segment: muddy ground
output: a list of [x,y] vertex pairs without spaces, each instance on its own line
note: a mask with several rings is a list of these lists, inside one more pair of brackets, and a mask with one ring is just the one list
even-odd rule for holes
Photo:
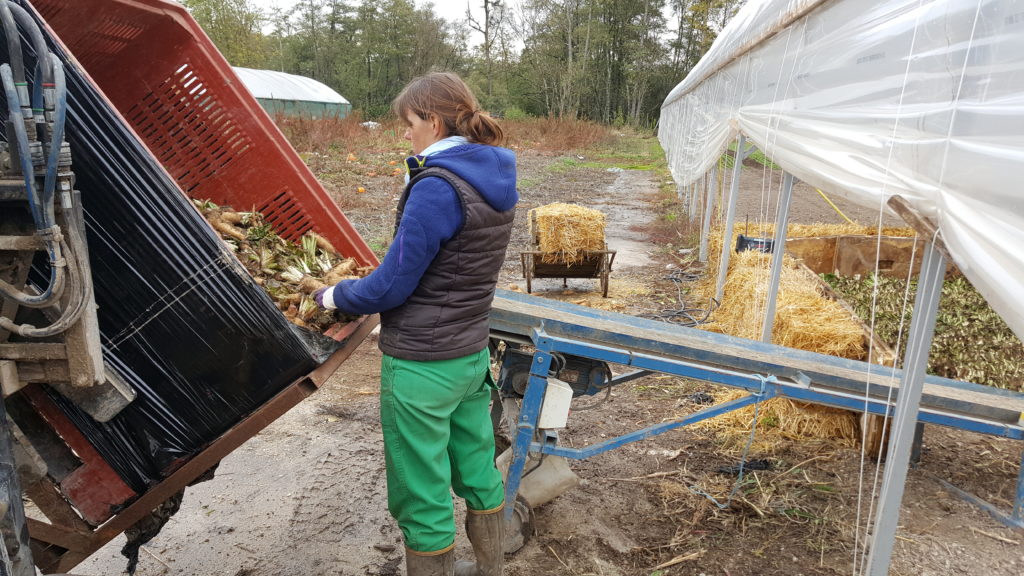
[[[749,473],[742,487],[723,509],[689,487],[696,486],[726,503],[737,477],[718,470],[738,463],[742,448],[725,435],[700,428],[684,428],[571,464],[583,481],[577,488],[536,511],[535,537],[506,563],[508,576],[549,575],[653,576],[658,575],[852,574],[863,561],[857,551],[867,538],[857,516],[866,516],[876,466],[857,449],[822,440],[781,440],[747,458],[766,460],[771,469]],[[181,510],[140,555],[140,576],[404,575],[401,534],[387,513],[377,391],[380,353],[367,340],[324,387],[225,459],[213,480],[188,489]],[[692,238],[662,170],[606,169],[574,154],[519,153],[522,201],[501,287],[523,287],[518,252],[527,248],[525,211],[556,200],[577,202],[606,211],[609,246],[618,251],[606,308],[645,315],[676,304],[676,287],[664,278],[672,266],[681,266]],[[892,574],[1016,576],[1024,572],[1024,532],[1008,529],[947,491],[938,480],[945,479],[1006,509],[1011,505],[1021,452],[1020,443],[929,426],[920,465],[909,473],[892,568]],[[698,410],[699,393],[714,391],[713,386],[666,376],[651,376],[617,387],[603,403],[573,414],[561,442],[577,448]],[[379,248],[386,240],[400,179],[380,179],[357,197],[327,165],[319,173],[368,243]],[[791,222],[839,222],[837,214],[809,187],[798,185]],[[571,280],[567,292],[558,280],[538,280],[534,294],[583,302],[598,300],[594,280]],[[124,570],[119,538],[74,570],[83,575],[117,575]],[[764,173],[756,166],[745,171],[738,215],[761,213]],[[877,212],[833,199],[849,217],[865,223],[877,221]],[[460,529],[456,547],[461,558],[470,555],[469,545]]]

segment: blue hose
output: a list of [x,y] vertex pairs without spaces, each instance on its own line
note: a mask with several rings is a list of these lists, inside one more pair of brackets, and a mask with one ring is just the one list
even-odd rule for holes
[[[61,258],[57,240],[53,237],[53,220],[47,220],[46,211],[39,204],[34,187],[34,177],[25,125],[21,118],[19,101],[10,65],[5,63],[0,65],[0,77],[8,103],[11,124],[14,128],[19,152],[19,158],[24,177],[26,192],[37,231],[47,238],[47,249],[51,264],[49,286],[45,292],[36,296],[21,294],[7,294],[20,303],[29,306],[38,306],[48,302],[55,296],[54,287],[59,284],[58,269],[57,263]],[[61,75],[63,79],[63,69]]]
[[26,191],[34,222],[38,231],[46,230],[52,227],[52,223],[47,222],[34,187],[34,177],[28,138],[24,122],[21,115],[20,103],[10,65],[5,63],[0,65],[0,75],[8,105],[10,123],[14,129],[18,147],[20,163],[26,187]]
[[54,55],[52,62],[56,94],[55,117],[51,136],[49,156],[47,161],[42,198],[43,207],[49,222],[54,222],[54,199],[59,160],[64,135],[67,109],[67,93],[66,80],[62,62]]
[[53,84],[53,70],[49,58],[49,52],[45,38],[32,17],[23,7],[12,1],[7,0],[7,4],[15,20],[26,32],[30,38],[36,57],[35,73],[31,99],[31,105],[34,111],[42,112],[43,106],[43,84]]

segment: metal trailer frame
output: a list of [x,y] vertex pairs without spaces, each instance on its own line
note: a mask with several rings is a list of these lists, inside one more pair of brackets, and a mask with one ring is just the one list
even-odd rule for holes
[[[528,338],[536,348],[513,442],[513,456],[506,482],[506,501],[514,501],[529,453],[552,454],[572,459],[583,459],[777,396],[891,417],[897,406],[895,395],[904,375],[901,370],[784,347],[500,290],[496,296],[491,316],[492,337],[514,341]],[[704,409],[680,419],[651,426],[582,448],[569,448],[557,445],[557,432],[537,427],[554,355],[572,355],[628,366],[639,370],[612,379],[607,385],[615,385],[645,372],[660,372],[748,390],[748,396]],[[917,421],[1024,441],[1024,394],[936,377],[923,377],[923,395]],[[974,496],[967,498],[1007,525],[1024,528],[1024,460],[1012,511],[1006,513]],[[591,396],[608,387],[586,391]]]
[[[149,515],[166,500],[195,481],[229,454],[322,386],[344,361],[348,359],[378,323],[378,316],[373,315],[345,325],[335,337],[346,343],[309,374],[293,382],[190,459],[181,467],[101,525],[94,528],[87,524],[61,495],[57,486],[47,479],[24,487],[26,493],[49,521],[27,518],[34,562],[45,574],[67,572],[140,520]],[[87,464],[104,464],[98,456]]]
[[566,287],[568,278],[599,279],[599,287],[603,297],[608,297],[609,277],[616,254],[615,250],[606,249],[597,251],[584,251],[583,256],[580,262],[570,264],[562,262],[548,263],[543,262],[543,257],[547,254],[538,250],[524,251],[520,253],[523,276],[526,281],[527,293],[531,293],[533,280],[541,278],[563,278],[563,287]]

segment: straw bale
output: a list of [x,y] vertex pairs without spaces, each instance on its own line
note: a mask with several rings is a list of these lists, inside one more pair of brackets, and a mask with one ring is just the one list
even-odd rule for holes
[[[778,397],[762,402],[757,411],[758,417],[755,444],[751,446],[752,453],[772,453],[780,440],[822,439],[826,438],[848,447],[856,446],[860,439],[858,414],[846,410],[799,402],[787,398]],[[754,406],[749,406],[703,421],[699,425],[706,429],[722,433],[736,449],[745,447],[755,410]],[[744,396],[749,393],[741,390],[729,390],[715,394],[716,404]]]
[[605,215],[600,211],[573,204],[553,203],[533,209],[529,212],[530,233],[542,254],[541,261],[545,263],[564,263],[570,265],[582,262],[588,251],[599,251],[605,249]]
[[[848,224],[830,224],[817,223],[813,224],[788,224],[787,229],[787,238],[802,238],[855,235],[872,236],[878,235],[879,231],[877,227]],[[737,237],[741,234],[750,237],[758,237],[773,238],[775,230],[774,223],[761,224],[753,223],[748,225],[737,224],[734,228],[730,246],[735,246]],[[723,229],[719,228],[709,232],[708,270],[717,270],[720,260]],[[881,236],[900,237],[914,237],[917,233],[911,228],[882,227]],[[712,285],[716,279],[711,278]]]
[[[838,303],[825,297],[821,292],[817,281],[797,266],[794,260],[785,255],[781,274],[772,334],[773,343],[793,348],[859,360],[864,357],[864,333],[859,323]],[[730,261],[730,270],[725,286],[723,301],[712,317],[713,321],[703,327],[708,330],[751,339],[760,339],[770,270],[770,255],[752,251],[734,254]]]
[[[784,256],[772,333],[772,343],[793,348],[853,359],[863,359],[866,354],[864,329],[842,305],[826,297],[815,278],[788,256]],[[702,326],[708,330],[756,340],[760,339],[770,276],[771,255],[753,251],[732,253],[722,302],[712,317],[713,322]],[[755,452],[771,452],[780,438],[827,438],[854,445],[859,441],[857,414],[848,411],[797,402],[783,398],[775,398],[762,403],[759,413],[758,435],[752,448]],[[749,407],[710,420],[707,425],[741,448],[745,445],[754,409]],[[846,235],[876,235],[876,228],[852,225],[818,224],[810,225],[790,224],[787,229],[788,238]],[[729,245],[734,246],[738,233],[758,237],[774,237],[774,225],[739,226]],[[722,240],[720,231],[710,234],[708,270],[717,271]],[[706,297],[714,294],[717,277],[709,273],[693,291]],[[881,234],[888,236],[913,237],[914,233],[911,229],[885,228]],[[722,393],[718,400],[725,401],[746,394],[740,390]]]

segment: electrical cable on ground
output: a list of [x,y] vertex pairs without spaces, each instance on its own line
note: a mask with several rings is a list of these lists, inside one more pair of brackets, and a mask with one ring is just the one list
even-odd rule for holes
[[678,269],[671,272],[665,279],[672,281],[677,287],[677,301],[680,306],[676,309],[664,309],[656,313],[643,314],[642,317],[673,323],[688,327],[692,327],[706,323],[710,316],[719,305],[718,299],[710,298],[707,308],[690,307],[686,306],[683,290],[683,282],[692,282],[700,279],[700,274],[690,272],[684,269]]
[[[742,485],[748,455],[756,434],[757,425],[761,401],[760,400],[754,404],[754,413],[751,424],[751,430],[740,460],[738,477],[725,502],[726,503],[722,503],[705,491],[695,486],[689,486],[688,489],[691,493],[705,497],[721,510],[728,508],[739,489]],[[775,376],[770,375],[766,377],[760,376],[762,384],[762,390],[755,396],[763,396],[765,385],[770,382],[776,382]]]

